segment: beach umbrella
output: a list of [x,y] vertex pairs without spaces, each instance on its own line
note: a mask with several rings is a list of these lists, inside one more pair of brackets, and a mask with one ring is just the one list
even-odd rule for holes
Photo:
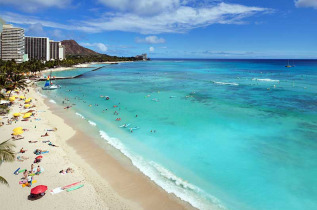
[[32,113],[28,112],[29,113],[24,114],[23,118],[25,118],[23,119],[27,118],[31,117]]
[[15,95],[11,97],[18,98],[19,98],[19,96]]
[[27,99],[26,98],[25,103],[29,103],[31,100],[32,99]]
[[20,99],[25,99],[25,96],[20,96]]
[[15,99],[15,97],[9,97],[9,101],[13,102]]
[[32,105],[29,104],[26,104],[25,103],[24,108],[28,108]]
[[18,117],[22,114],[20,113],[14,113],[13,115],[14,117]]
[[25,131],[21,130],[16,130],[18,131],[14,131],[13,134],[13,135],[18,136],[16,135],[20,135]]
[[21,127],[17,127],[12,130],[15,132],[21,130],[23,130],[23,128]]
[[31,189],[31,194],[34,194],[35,195],[43,193],[47,190],[47,186],[43,185],[39,185]]
[[42,159],[44,157],[40,155],[41,156],[38,156],[34,159]]

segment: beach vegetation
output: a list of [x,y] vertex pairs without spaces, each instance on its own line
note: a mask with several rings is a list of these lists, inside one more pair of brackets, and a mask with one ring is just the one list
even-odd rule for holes
[[[3,141],[5,142],[0,143],[0,167],[3,162],[13,162],[15,159],[15,153],[13,149],[16,146],[9,140]],[[2,184],[9,185],[5,178],[4,179],[1,175],[0,178],[0,184]]]

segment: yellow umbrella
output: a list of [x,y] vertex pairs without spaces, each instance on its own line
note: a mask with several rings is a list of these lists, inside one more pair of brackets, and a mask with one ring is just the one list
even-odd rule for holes
[[13,90],[16,92],[19,92],[19,90],[17,89]]
[[23,118],[28,118],[33,114],[31,113],[28,113],[24,114]]
[[25,99],[25,96],[20,96],[20,99]]
[[18,130],[23,130],[23,128],[21,127],[17,127],[13,129],[13,132],[20,131]]
[[13,115],[14,117],[18,117],[22,114],[20,113],[14,113]]
[[25,107],[23,108],[28,108],[32,105],[29,104],[27,104],[23,106]]
[[9,101],[13,102],[15,99],[15,97],[9,97]]
[[19,135],[23,133],[25,131],[21,130],[16,130],[18,131],[14,131],[13,134],[14,135]]
[[17,95],[15,95],[11,97],[17,98],[20,96]]
[[25,103],[29,103],[31,100],[30,99],[26,99],[25,102]]

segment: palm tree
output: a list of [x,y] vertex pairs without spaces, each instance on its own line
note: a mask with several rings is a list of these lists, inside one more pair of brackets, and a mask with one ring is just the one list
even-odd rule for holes
[[[0,144],[0,165],[4,162],[13,162],[15,159],[15,152],[13,151],[13,147],[15,147],[15,145],[13,143],[9,142],[11,140],[7,140],[1,143]],[[0,183],[4,184],[9,185],[7,181],[1,176],[0,177]]]
[[8,90],[10,90],[9,98],[10,97],[13,90],[18,88],[19,89],[25,89],[25,88],[27,85],[24,79],[26,78],[22,75],[18,74],[14,74],[11,78],[10,81],[12,82],[5,88]]

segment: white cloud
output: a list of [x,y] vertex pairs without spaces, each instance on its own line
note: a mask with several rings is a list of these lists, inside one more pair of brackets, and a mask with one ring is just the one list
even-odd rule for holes
[[42,26],[47,27],[60,29],[71,30],[75,30],[89,32],[100,32],[98,29],[86,26],[80,25],[71,24],[71,25],[62,24],[50,21],[32,16],[21,15],[16,13],[8,12],[5,13],[0,16],[8,23],[19,24],[26,25],[39,24],[39,22]]
[[136,40],[137,43],[143,43],[156,44],[165,43],[165,39],[157,37],[158,36],[148,36],[144,38],[141,38],[137,37]]
[[26,35],[33,36],[46,36],[46,33],[43,28],[43,25],[39,23],[34,23],[36,24],[32,24],[28,27],[30,28],[27,28],[25,32],[26,32]]
[[295,3],[296,7],[312,7],[316,9],[317,9],[317,0],[295,0]]
[[64,38],[64,36],[61,30],[56,29],[52,31],[51,34],[55,39],[60,39]]
[[257,13],[264,13],[272,11],[271,9],[252,7],[235,4],[220,3],[220,4],[196,8],[182,5],[171,11],[163,11],[162,13],[152,16],[145,17],[137,14],[120,12],[116,13],[104,13],[101,17],[93,19],[71,22],[69,25],[65,24],[56,23],[31,16],[25,16],[9,12],[2,15],[3,18],[8,22],[27,25],[31,24],[40,23],[44,26],[59,29],[82,31],[92,33],[96,33],[104,31],[115,31],[134,32],[144,34],[176,33],[183,33],[195,28],[204,27],[214,24],[240,24],[245,23],[244,18],[251,16]]
[[41,9],[45,7],[51,7],[64,8],[70,4],[72,0],[0,0],[0,5],[11,5],[16,6],[21,9],[30,12],[32,12],[38,9]]
[[79,44],[87,47],[94,47],[97,51],[102,52],[106,52],[108,49],[106,45],[102,43],[81,43]]
[[150,48],[149,46],[149,51],[152,52],[154,52],[155,48],[151,46]]
[[105,31],[113,31],[114,30],[130,32],[135,32],[145,34],[174,33],[180,33],[188,31],[195,28],[202,27],[217,23],[222,24],[239,24],[243,23],[243,18],[250,16],[256,13],[270,11],[269,9],[256,7],[251,7],[235,4],[219,3],[221,4],[199,8],[195,8],[187,6],[181,6],[172,11],[166,11],[157,15],[149,17],[144,17],[136,14],[128,13],[114,13],[110,14],[108,13],[104,16],[100,18],[82,22],[90,27]]
[[106,6],[119,10],[123,12],[128,12],[140,15],[155,15],[160,13],[165,10],[172,10],[177,7],[181,4],[181,0],[98,0],[100,3]]

